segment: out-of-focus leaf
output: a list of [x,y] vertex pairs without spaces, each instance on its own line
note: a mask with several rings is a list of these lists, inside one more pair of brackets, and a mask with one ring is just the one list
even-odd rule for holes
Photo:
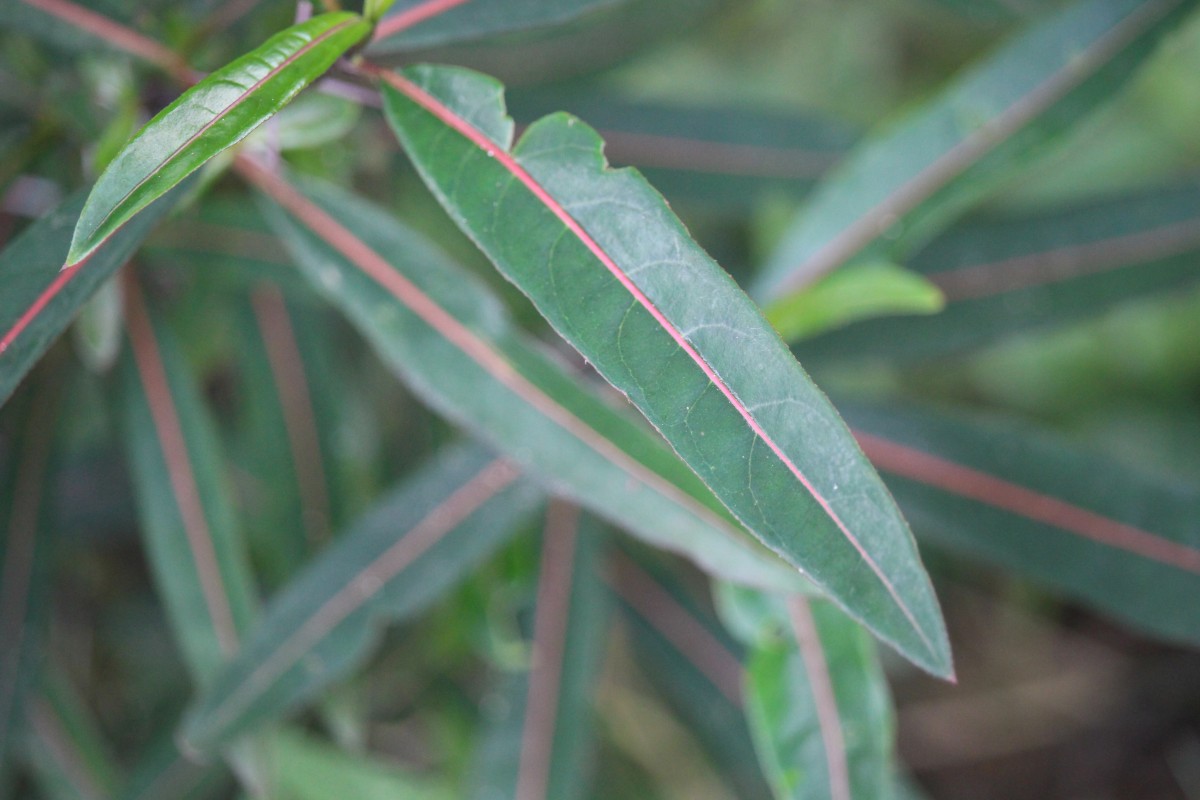
[[270,147],[283,151],[297,150],[320,147],[340,139],[352,130],[361,116],[362,105],[331,94],[314,92],[301,96],[274,116],[267,125],[257,130],[253,135]]
[[634,647],[648,679],[653,683],[688,729],[692,731],[741,800],[758,800],[773,797],[759,767],[743,708],[741,647],[731,639],[717,619],[662,571],[625,556],[618,557],[610,584],[626,615]]
[[804,342],[794,350],[802,361],[872,357],[894,359],[925,358],[959,352],[1004,338],[1104,312],[1122,301],[1200,282],[1200,187],[1188,185],[1152,190],[1095,201],[1051,213],[977,221],[954,228],[915,254],[908,265],[944,292],[948,305],[937,317],[872,320]]
[[185,80],[192,74],[181,57],[162,44],[89,7],[67,0],[7,0],[0,8],[0,27],[24,30],[71,53],[90,50],[93,44],[99,43],[156,65]]
[[502,87],[492,79],[458,68],[418,66],[397,74],[380,70],[388,119],[427,184],[457,223],[554,326],[611,383],[628,396],[730,510],[763,541],[900,652],[935,675],[953,672],[940,610],[903,518],[834,410],[740,288],[691,239],[660,196],[633,170],[608,170],[597,133],[566,114],[536,121],[513,147],[511,120],[505,116]]
[[253,289],[247,302],[239,304],[237,323],[241,343],[237,357],[244,395],[237,458],[248,478],[243,501],[250,545],[273,584],[279,585],[297,571],[312,552],[329,538],[333,524],[328,460],[322,446],[321,423],[317,416],[311,384],[312,373],[301,352],[293,313],[279,289],[265,284]]
[[234,659],[188,713],[183,734],[189,746],[205,752],[292,709],[367,657],[379,620],[405,619],[424,609],[508,539],[541,501],[539,493],[527,482],[518,480],[517,468],[481,449],[460,449],[446,452],[348,529],[273,600],[266,615]]
[[503,696],[488,703],[495,716],[488,722],[466,796],[478,800],[500,796],[534,800],[588,797],[592,729],[592,701],[607,638],[608,599],[600,576],[604,568],[603,532],[593,521],[580,517],[578,510],[558,501],[550,506],[543,537],[532,646],[532,666],[527,676],[515,676],[504,682]]
[[559,24],[589,12],[628,0],[397,0],[377,26],[370,51],[374,53],[391,53],[479,38],[502,32]]
[[1200,595],[1200,491],[1140,472],[1068,444],[1045,431],[990,419],[905,407],[894,403],[884,407],[848,405],[846,412],[865,450],[885,476],[920,535],[997,563],[1162,637],[1193,643],[1200,642],[1200,615],[1195,614],[1195,598]]
[[1192,0],[1083,0],[1037,24],[930,100],[862,145],[819,188],[769,260],[752,290],[759,299],[786,295],[855,257],[895,258],[935,233],[1041,152],[1048,143],[1115,93],[1195,4]]
[[95,373],[103,374],[112,368],[119,354],[122,341],[122,299],[119,285],[115,278],[111,278],[98,288],[94,295],[84,304],[73,328],[76,351],[86,366]]
[[219,793],[221,797],[227,797],[231,780],[228,769],[222,760],[213,759],[205,763],[199,763],[188,758],[181,753],[175,740],[177,725],[173,725],[154,738],[149,746],[145,747],[128,783],[117,793],[112,796],[118,800],[158,800],[165,797],[174,800],[210,800]]
[[17,734],[25,725],[26,701],[31,695],[42,657],[43,630],[51,596],[50,554],[51,540],[46,522],[51,506],[48,502],[55,437],[58,389],[55,375],[46,375],[20,394],[6,412],[6,419],[0,419],[0,549],[0,719],[0,788],[4,787]]
[[28,228],[0,254],[0,368],[0,404],[7,399],[23,377],[69,324],[86,300],[133,254],[154,225],[179,200],[179,192],[173,192],[134,217],[132,222],[113,236],[84,264],[60,271],[68,249],[72,232],[84,200],[81,192]]
[[604,137],[606,157],[614,164],[637,166],[672,203],[685,202],[715,213],[746,213],[768,193],[803,194],[845,153],[859,136],[847,124],[813,114],[770,113],[738,108],[701,108],[628,101],[596,89],[583,92],[512,92],[509,97],[509,110],[517,120],[534,119],[562,108],[588,121]]
[[26,745],[39,787],[47,800],[93,800],[110,797],[118,782],[118,770],[115,759],[83,701],[57,670],[51,669],[43,674],[40,691],[32,697],[26,711],[29,729]]
[[552,489],[657,546],[685,554],[707,570],[736,581],[776,587],[800,587],[804,582],[787,566],[743,534],[699,480],[649,432],[601,400],[515,329],[498,300],[421,236],[379,210],[346,193],[306,181],[305,195],[275,176],[250,168],[255,181],[289,212],[290,218],[277,208],[270,213],[305,274],[341,309],[423,400],[532,471]]
[[149,306],[135,280],[126,282],[126,317],[129,345],[121,363],[121,403],[126,440],[145,541],[157,587],[179,646],[198,686],[206,686],[219,666],[238,649],[240,640],[255,613],[256,597],[237,520],[228,491],[214,427],[192,377],[170,332]]
[[738,605],[746,594],[753,607],[749,612],[728,611],[743,616],[766,612],[765,623],[749,643],[753,650],[747,671],[747,709],[759,754],[778,798],[813,800],[844,800],[887,797],[894,780],[891,754],[894,723],[886,682],[871,638],[855,623],[829,602],[801,597],[769,598],[745,590],[725,587],[723,607]]
[[370,26],[356,14],[334,13],[319,16],[281,32],[255,50],[206,77],[148,123],[107,167],[93,188],[79,218],[67,258],[68,265],[78,264],[109,238],[136,213],[175,186],[203,164],[242,139],[289,102],[302,89],[328,69],[336,59],[366,35]]
[[867,318],[894,315],[933,315],[944,307],[944,296],[939,288],[919,275],[887,262],[864,262],[849,266],[826,276],[810,286],[767,307],[763,313],[784,339],[790,341],[805,338]]
[[277,800],[325,800],[336,797],[353,798],[357,800],[451,800],[456,796],[444,782],[409,775],[398,767],[357,754],[350,754],[332,745],[293,730],[285,730],[272,737],[268,757],[278,793]]

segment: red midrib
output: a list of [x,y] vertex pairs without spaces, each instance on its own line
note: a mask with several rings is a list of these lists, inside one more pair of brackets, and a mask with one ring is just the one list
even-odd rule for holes
[[[326,39],[355,23],[355,19],[349,19],[324,31],[291,54],[246,90],[232,103],[206,123],[184,142],[160,160],[153,170],[131,187],[102,219],[101,218],[92,230],[92,234],[98,231],[122,208],[132,195],[160,172],[165,165],[177,157],[211,129],[215,125],[225,119],[236,109],[249,99],[253,93],[263,85],[274,78]],[[89,254],[105,242],[111,234],[98,242],[89,250]]]
[[54,280],[21,315],[0,341],[0,356],[4,353],[59,293],[75,276],[88,259],[86,258],[68,268],[58,272]]
[[231,656],[238,647],[237,630],[227,596],[209,526],[198,490],[184,435],[147,308],[139,287],[132,278],[126,281],[126,320],[131,347],[154,424],[188,544],[192,552],[198,579],[218,645],[225,656]]
[[835,694],[824,649],[808,602],[804,597],[797,595],[789,598],[787,604],[799,652],[804,663],[812,693],[825,753],[828,773],[830,800],[851,800],[851,789],[846,754],[846,745]]
[[377,25],[373,40],[380,40],[394,35],[419,23],[466,3],[471,0],[427,0],[427,1],[397,14],[385,18]]
[[574,234],[692,360],[739,414],[747,425],[804,487],[852,545],[888,592],[931,654],[935,654],[936,650],[890,580],[816,487],[764,429],[733,391],[703,358],[681,332],[556,199],[506,151],[432,96],[408,80],[392,72],[371,66],[366,69],[424,108],[439,120],[459,133],[502,165],[516,178]]
[[1044,494],[920,450],[856,430],[855,435],[868,458],[881,470],[956,494],[1077,535],[1090,540],[1189,572],[1200,574],[1200,551]]

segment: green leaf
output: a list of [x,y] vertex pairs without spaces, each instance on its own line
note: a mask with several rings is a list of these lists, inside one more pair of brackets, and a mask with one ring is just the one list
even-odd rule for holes
[[247,174],[289,213],[276,208],[268,213],[305,274],[364,334],[382,356],[424,401],[530,470],[549,487],[656,546],[684,554],[706,570],[740,582],[796,590],[805,584],[791,569],[744,534],[699,480],[652,434],[602,400],[514,327],[496,297],[419,235],[383,212],[346,193],[306,181],[303,194],[277,177],[257,170]]
[[589,12],[622,3],[629,0],[397,0],[377,26],[370,53],[392,53],[476,39],[498,33],[559,24]]
[[73,196],[55,210],[34,223],[0,254],[0,368],[0,403],[7,400],[21,380],[69,324],[86,301],[116,270],[130,258],[156,223],[179,200],[180,192],[173,192],[136,216],[131,223],[112,237],[84,264],[60,271],[67,252],[71,235],[84,200],[82,193]]
[[116,760],[84,700],[67,681],[67,677],[56,667],[43,672],[40,691],[31,699],[27,711],[30,734],[27,741],[30,762],[43,797],[53,800],[92,800],[99,797],[110,797],[119,780]]
[[154,577],[174,634],[197,685],[206,686],[220,665],[235,652],[255,612],[256,596],[218,450],[217,436],[197,387],[170,332],[146,302],[141,290],[133,280],[126,282],[126,316],[129,345],[121,363],[121,404],[126,441],[146,546]]
[[592,705],[607,641],[608,599],[601,576],[604,566],[604,531],[573,507],[559,501],[550,506],[543,535],[529,673],[503,681],[503,699],[491,704],[492,718],[487,721],[466,797],[481,799],[501,797],[573,799],[589,796],[593,723]]
[[239,652],[189,712],[182,731],[188,747],[206,752],[294,708],[366,658],[380,619],[402,620],[422,611],[508,539],[541,501],[539,493],[519,478],[514,466],[480,449],[448,451],[390,495],[346,531],[281,592]]
[[847,413],[865,450],[885,476],[921,536],[985,559],[1080,600],[1157,635],[1194,644],[1200,643],[1200,622],[1193,600],[1200,595],[1200,493],[1193,487],[1139,471],[1067,443],[1039,429],[987,418],[907,407],[894,403],[885,407],[849,406]]
[[784,339],[790,341],[805,338],[864,319],[890,315],[936,314],[944,308],[944,297],[938,287],[916,274],[888,262],[868,263],[851,265],[826,276],[809,286],[768,306],[763,313]]
[[175,740],[178,720],[173,720],[167,729],[155,734],[148,744],[143,744],[140,757],[132,771],[132,777],[119,793],[112,795],[117,800],[157,800],[164,797],[181,800],[211,800],[215,795],[223,798],[229,796],[228,790],[231,780],[228,769],[221,759],[213,759],[205,763],[198,763],[182,754]]
[[819,188],[769,260],[752,293],[764,299],[791,292],[853,258],[895,258],[933,234],[984,197],[1043,151],[1044,147],[1116,92],[1195,4],[1194,0],[1083,0],[1031,28],[927,102],[873,137],[853,154]]
[[646,677],[665,698],[673,711],[695,736],[733,789],[733,795],[744,800],[759,800],[773,796],[761,772],[743,710],[742,667],[743,649],[731,638],[714,615],[664,570],[622,554],[615,559],[614,579],[609,582],[621,604],[635,650]]
[[414,776],[393,765],[361,755],[351,754],[311,736],[288,729],[272,736],[268,756],[278,793],[277,800],[327,800],[334,797],[353,798],[357,800],[393,800],[400,797],[409,800],[450,800],[455,796],[443,782]]
[[748,601],[752,614],[767,610],[766,625],[748,642],[753,648],[747,673],[747,711],[759,753],[778,798],[790,800],[844,800],[888,797],[895,777],[891,757],[894,722],[886,681],[872,642],[867,633],[830,603],[798,597],[768,599],[747,590],[726,588],[722,596],[724,613],[746,614],[729,608]]
[[55,375],[42,375],[29,389],[19,394],[0,422],[0,452],[8,456],[0,461],[0,572],[4,579],[0,586],[0,682],[0,789],[5,784],[8,763],[25,715],[26,699],[32,694],[42,658],[44,633],[51,597],[51,559],[50,495],[59,390]]
[[355,14],[337,13],[318,16],[280,33],[255,50],[209,75],[162,111],[136,135],[101,175],[87,200],[74,233],[66,263],[73,266],[89,256],[137,212],[162,195],[216,155],[235,144],[288,103],[302,89],[326,71],[346,51],[365,36],[370,25]]
[[1137,192],[1037,214],[982,219],[954,227],[914,255],[908,266],[944,292],[948,305],[936,318],[876,319],[802,343],[794,352],[807,363],[857,355],[895,360],[926,358],[962,352],[999,340],[1102,313],[1125,301],[1200,282],[1195,266],[1200,247],[1200,188],[1193,184]]
[[628,396],[731,511],[763,541],[914,662],[941,676],[951,673],[949,649],[939,609],[906,523],[830,404],[814,386],[751,301],[691,239],[657,193],[633,170],[608,171],[598,135],[573,117],[557,114],[534,123],[510,152],[512,122],[504,114],[501,86],[491,79],[460,69],[420,66],[399,74],[380,71],[388,119],[426,182],[459,225],[555,327],[611,383]]

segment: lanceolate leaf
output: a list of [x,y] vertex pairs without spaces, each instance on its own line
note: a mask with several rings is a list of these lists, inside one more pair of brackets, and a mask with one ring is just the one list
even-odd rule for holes
[[920,534],[999,564],[1167,638],[1200,644],[1200,617],[1195,612],[1195,598],[1200,595],[1200,491],[1140,472],[1064,443],[1045,431],[991,420],[891,405],[887,407],[851,407],[847,413],[865,450],[886,477]]
[[68,325],[85,302],[135,251],[155,224],[178,201],[179,193],[175,192],[155,203],[112,237],[85,262],[60,271],[66,256],[72,232],[84,200],[82,193],[71,197],[57,209],[33,224],[0,254],[0,368],[0,404],[8,398],[24,376]]
[[468,796],[472,798],[507,797],[535,800],[588,797],[592,728],[592,702],[607,639],[607,597],[601,577],[603,569],[603,531],[593,522],[579,516],[579,510],[560,502],[551,505],[543,538],[529,674],[510,681],[502,712],[486,733]]
[[706,570],[740,582],[796,589],[802,582],[795,572],[740,531],[703,485],[652,434],[598,398],[513,328],[498,300],[419,235],[364,202],[334,189],[305,182],[307,196],[271,174],[249,167],[247,173],[292,215],[275,208],[271,215],[304,272],[339,307],[418,394],[434,408],[503,451],[543,480],[549,487],[659,547],[686,554]]
[[444,454],[347,530],[277,597],[239,653],[190,712],[182,732],[189,747],[207,751],[295,707],[366,658],[380,619],[405,619],[421,611],[514,534],[541,501],[538,493],[528,482],[519,482],[516,467],[480,449],[457,449]]
[[[769,619],[753,644],[747,675],[748,712],[759,753],[778,798],[793,800],[848,800],[889,796],[894,773],[891,757],[893,728],[892,711],[884,677],[872,641],[861,628],[830,603],[796,596],[786,599],[752,598],[751,603],[768,610]],[[728,593],[726,600],[737,603],[737,593]]]
[[277,34],[257,49],[208,76],[152,119],[110,164],[95,185],[79,219],[66,263],[74,265],[90,254],[141,209],[173,187],[220,152],[237,143],[291,100],[299,91],[327,70],[336,59],[365,36],[370,26],[356,14],[340,13],[321,15]]
[[0,429],[0,572],[0,692],[0,788],[4,787],[7,764],[15,744],[16,734],[23,725],[26,698],[31,692],[42,655],[42,631],[50,600],[50,538],[46,523],[51,504],[46,502],[49,497],[58,391],[53,376],[47,376],[10,407],[10,417]]
[[1139,192],[1033,216],[997,218],[960,225],[934,240],[911,259],[909,266],[943,291],[948,306],[934,318],[877,319],[799,344],[795,351],[802,360],[856,357],[923,358],[954,353],[1036,329],[1102,313],[1122,301],[1200,282],[1196,261],[1200,253],[1200,186],[1188,185]]
[[155,579],[176,639],[198,685],[206,685],[218,667],[238,649],[239,642],[255,611],[255,593],[217,449],[217,436],[191,376],[167,328],[147,304],[141,290],[133,279],[126,283],[126,314],[129,346],[121,364],[121,399],[127,444],[145,539]]
[[401,74],[380,71],[388,118],[428,185],[458,223],[506,275],[525,292],[556,329],[640,409],[722,501],[748,528],[910,659],[937,674],[951,673],[949,650],[936,601],[904,520],[827,400],[810,381],[753,304],[689,237],[658,194],[635,172],[606,170],[597,134],[568,115],[550,116],[530,126],[518,144],[511,148],[512,123],[504,114],[501,86],[484,76],[453,68],[415,67]]
[[503,32],[558,24],[591,11],[618,4],[629,0],[397,0],[376,28],[375,40],[370,49],[374,53],[390,53],[463,41]]
[[895,254],[920,242],[979,200],[1043,150],[1043,146],[1113,94],[1195,4],[1193,0],[1083,0],[1032,28],[934,98],[863,145],[819,189],[767,264],[753,292],[767,299],[788,293],[872,248]]

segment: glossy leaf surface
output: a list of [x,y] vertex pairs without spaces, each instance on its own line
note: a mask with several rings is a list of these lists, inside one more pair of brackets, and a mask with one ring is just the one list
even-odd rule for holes
[[134,281],[126,283],[126,314],[129,345],[121,363],[121,404],[128,453],[146,546],[158,590],[174,635],[197,685],[206,685],[223,662],[234,654],[255,613],[256,599],[242,536],[231,500],[214,425],[173,336]]
[[0,404],[8,398],[21,380],[74,318],[89,297],[131,257],[154,226],[179,198],[179,193],[171,193],[135,217],[127,226],[112,237],[84,264],[65,270],[60,269],[66,258],[72,232],[84,201],[83,194],[77,194],[25,230],[0,255],[0,369]]
[[466,70],[421,66],[400,74],[381,72],[389,121],[427,184],[464,231],[576,349],[637,406],[731,511],[756,535],[910,659],[938,675],[951,673],[949,650],[936,600],[904,520],[835,412],[734,281],[694,243],[660,197],[635,171],[606,169],[599,135],[569,115],[555,115],[531,124],[515,147],[498,83]]
[[1189,0],[1082,0],[1032,27],[929,101],[863,144],[817,190],[770,259],[753,289],[758,298],[775,298],[795,290],[853,258],[896,254],[921,242],[979,200],[1042,151],[1042,147],[1112,95],[1153,52],[1156,44],[1195,4]]
[[962,416],[896,405],[891,407],[849,406],[846,412],[869,456],[884,474],[919,534],[998,564],[1168,639],[1200,643],[1200,616],[1196,615],[1194,599],[1200,592],[1200,531],[1195,522],[1200,509],[1200,492],[1191,486],[1139,471],[1064,442],[1048,432],[993,419]]
[[801,343],[794,349],[802,361],[860,357],[915,359],[953,354],[1076,319],[1099,315],[1125,301],[1199,283],[1196,261],[1200,254],[1200,187],[1182,184],[1095,200],[1041,214],[987,218],[963,223],[937,238],[910,258],[907,266],[941,289],[946,298],[946,309],[932,318],[892,318],[871,320]]
[[375,41],[369,50],[374,53],[391,53],[464,41],[504,32],[558,24],[590,12],[622,3],[628,0],[397,0],[376,27]]
[[529,672],[502,680],[503,700],[493,704],[466,795],[474,800],[496,797],[567,800],[589,796],[594,728],[592,704],[605,651],[609,598],[600,576],[604,568],[604,534],[595,521],[580,517],[577,509],[560,502],[551,505],[543,535]]
[[326,71],[336,59],[365,36],[370,26],[355,14],[339,13],[322,15],[277,34],[260,47],[208,76],[166,108],[139,132],[101,175],[85,204],[74,233],[66,263],[75,264],[88,256],[136,213],[169,190],[213,157],[235,144],[288,103],[302,89]]
[[190,747],[207,751],[296,707],[367,656],[379,621],[405,619],[423,610],[516,532],[541,501],[539,493],[527,482],[519,481],[515,467],[480,448],[447,451],[350,527],[276,597],[246,643],[189,713],[182,732]]
[[[752,649],[747,668],[747,711],[759,754],[777,797],[792,800],[847,800],[888,796],[893,779],[892,751],[892,711],[885,678],[872,642],[863,630],[829,602],[798,597],[783,599],[726,589],[723,612],[740,616],[743,628],[750,619],[759,627],[747,640]],[[738,604],[749,604],[749,609],[730,609]]]
[[270,215],[303,271],[328,298],[341,308],[384,358],[426,403],[521,463],[549,487],[656,546],[685,554],[706,570],[738,582],[795,589],[804,583],[791,569],[744,534],[694,475],[651,433],[601,399],[514,327],[497,298],[418,234],[377,209],[346,193],[310,182],[303,184],[307,194],[259,172],[257,182],[288,208],[288,215],[277,209]]

